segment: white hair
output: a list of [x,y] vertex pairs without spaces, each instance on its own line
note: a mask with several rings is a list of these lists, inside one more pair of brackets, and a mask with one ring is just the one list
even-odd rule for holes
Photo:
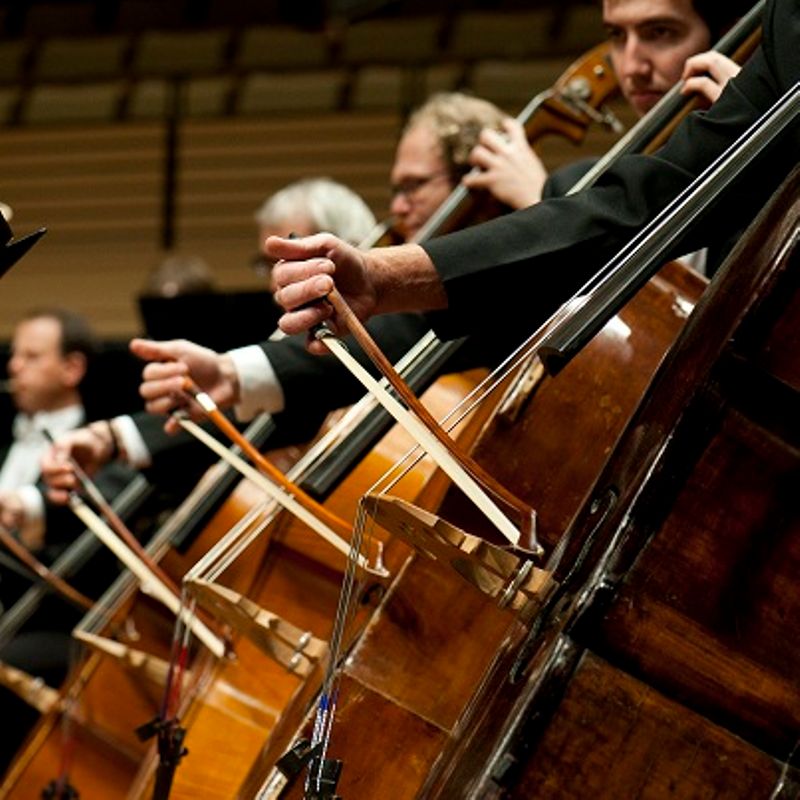
[[302,179],[290,184],[267,199],[255,214],[255,221],[261,225],[277,225],[298,217],[305,218],[315,230],[329,232],[353,244],[358,244],[366,238],[377,224],[374,214],[360,197],[349,188],[328,178]]

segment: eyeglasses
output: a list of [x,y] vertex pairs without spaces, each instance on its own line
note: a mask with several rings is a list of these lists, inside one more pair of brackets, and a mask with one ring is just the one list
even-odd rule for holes
[[424,177],[409,178],[390,186],[390,196],[393,199],[401,195],[410,200],[418,191],[431,182],[443,177],[450,177],[450,172],[445,169]]

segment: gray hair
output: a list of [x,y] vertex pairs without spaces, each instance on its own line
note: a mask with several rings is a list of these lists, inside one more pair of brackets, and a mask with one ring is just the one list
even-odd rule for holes
[[149,273],[142,293],[149,296],[172,297],[179,295],[213,292],[216,288],[212,271],[210,267],[202,257],[177,253],[170,253]]
[[298,217],[306,219],[317,232],[329,232],[353,244],[358,244],[368,236],[376,225],[375,216],[363,200],[349,188],[328,178],[313,178],[293,182],[273,195],[255,212],[255,220],[260,225],[277,225]]

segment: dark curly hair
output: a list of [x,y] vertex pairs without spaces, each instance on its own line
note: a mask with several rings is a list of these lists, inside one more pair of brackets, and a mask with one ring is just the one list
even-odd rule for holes
[[692,4],[696,12],[705,22],[709,29],[712,44],[716,43],[723,34],[736,23],[736,21],[750,10],[754,4],[753,0],[692,0]]

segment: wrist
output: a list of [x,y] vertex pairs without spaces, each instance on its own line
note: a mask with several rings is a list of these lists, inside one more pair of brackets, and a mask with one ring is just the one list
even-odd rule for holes
[[241,388],[239,374],[233,358],[227,353],[223,353],[218,356],[218,367],[222,383],[227,393],[226,397],[220,399],[219,404],[226,407],[238,404],[241,400]]
[[92,435],[98,444],[95,450],[97,460],[101,463],[107,463],[117,458],[119,451],[119,445],[109,420],[101,420],[92,423],[88,426],[88,430]]
[[421,311],[429,311],[447,308],[447,297],[438,274],[432,261],[426,251],[419,244],[407,244],[396,247],[385,247],[369,251],[366,264],[372,283],[375,300],[374,314],[416,310]]

